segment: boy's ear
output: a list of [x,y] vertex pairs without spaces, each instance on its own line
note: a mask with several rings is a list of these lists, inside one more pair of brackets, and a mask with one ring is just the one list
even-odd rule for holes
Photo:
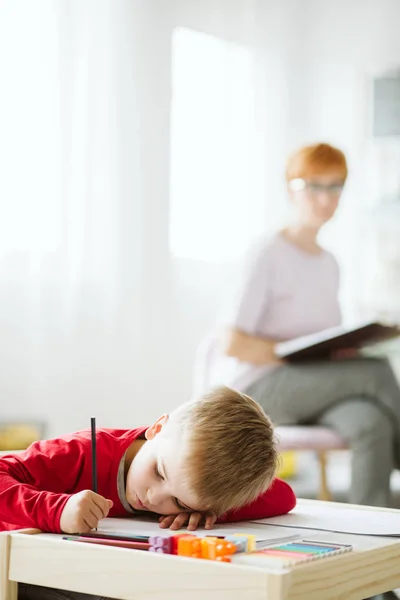
[[165,414],[160,417],[147,429],[145,433],[145,437],[147,440],[151,440],[155,438],[158,433],[160,433],[165,424],[168,422],[169,416],[168,414]]

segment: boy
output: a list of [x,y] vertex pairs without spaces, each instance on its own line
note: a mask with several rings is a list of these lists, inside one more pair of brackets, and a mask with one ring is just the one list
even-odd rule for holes
[[83,533],[95,528],[101,519],[107,517],[124,517],[147,511],[160,514],[160,526],[178,529],[186,524],[193,531],[204,518],[206,528],[210,528],[217,522],[267,517],[286,513],[295,506],[295,496],[287,484],[274,478],[278,459],[271,422],[257,403],[250,398],[231,389],[222,387],[173,411],[170,416],[163,415],[152,426],[129,430],[99,429],[97,435],[98,493],[91,492],[91,431],[83,431],[51,440],[36,442],[22,454],[0,458],[0,530],[34,527],[50,532]]

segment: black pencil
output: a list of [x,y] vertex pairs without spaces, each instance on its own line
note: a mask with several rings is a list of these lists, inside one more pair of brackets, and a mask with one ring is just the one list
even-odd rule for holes
[[98,492],[97,477],[97,464],[96,441],[96,421],[95,417],[91,417],[91,435],[92,457],[92,491],[96,493]]

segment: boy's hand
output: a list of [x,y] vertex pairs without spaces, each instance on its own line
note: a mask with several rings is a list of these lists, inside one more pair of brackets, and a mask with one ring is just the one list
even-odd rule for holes
[[85,490],[71,496],[65,505],[60,518],[60,527],[63,532],[72,534],[79,533],[87,533],[92,529],[97,527],[99,520],[108,516],[109,511],[113,504],[113,502],[90,490]]
[[217,516],[213,511],[208,511],[204,513],[198,512],[189,513],[183,512],[176,515],[161,516],[159,519],[159,524],[161,528],[168,528],[172,530],[177,530],[184,527],[189,530],[195,530],[203,520],[205,529],[211,529],[217,520]]

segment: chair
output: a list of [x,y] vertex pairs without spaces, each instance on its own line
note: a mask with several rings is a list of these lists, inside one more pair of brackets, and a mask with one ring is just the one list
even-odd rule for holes
[[[349,448],[344,439],[333,430],[327,427],[312,425],[284,425],[275,427],[278,444],[279,452],[292,451],[311,451],[316,453],[318,459],[320,483],[318,495],[318,499],[327,501],[332,500],[332,496],[329,487],[327,479],[327,452],[335,450],[343,450]],[[194,392],[195,396],[199,395],[204,392],[209,388],[209,371],[211,363],[216,347],[216,340],[214,336],[210,336],[201,343],[196,354],[194,374]]]
[[312,425],[286,425],[284,426],[277,426],[275,429],[278,442],[278,447],[281,452],[288,451],[312,451],[316,453],[318,460],[320,481],[319,485],[318,500],[332,501],[332,497],[327,480],[327,452],[335,450],[343,450],[348,448],[348,446],[341,436],[331,429],[327,427]]
[[43,422],[33,421],[29,420],[0,422],[0,451],[13,451],[17,449],[26,449],[30,444],[39,439],[43,439],[47,425]]

